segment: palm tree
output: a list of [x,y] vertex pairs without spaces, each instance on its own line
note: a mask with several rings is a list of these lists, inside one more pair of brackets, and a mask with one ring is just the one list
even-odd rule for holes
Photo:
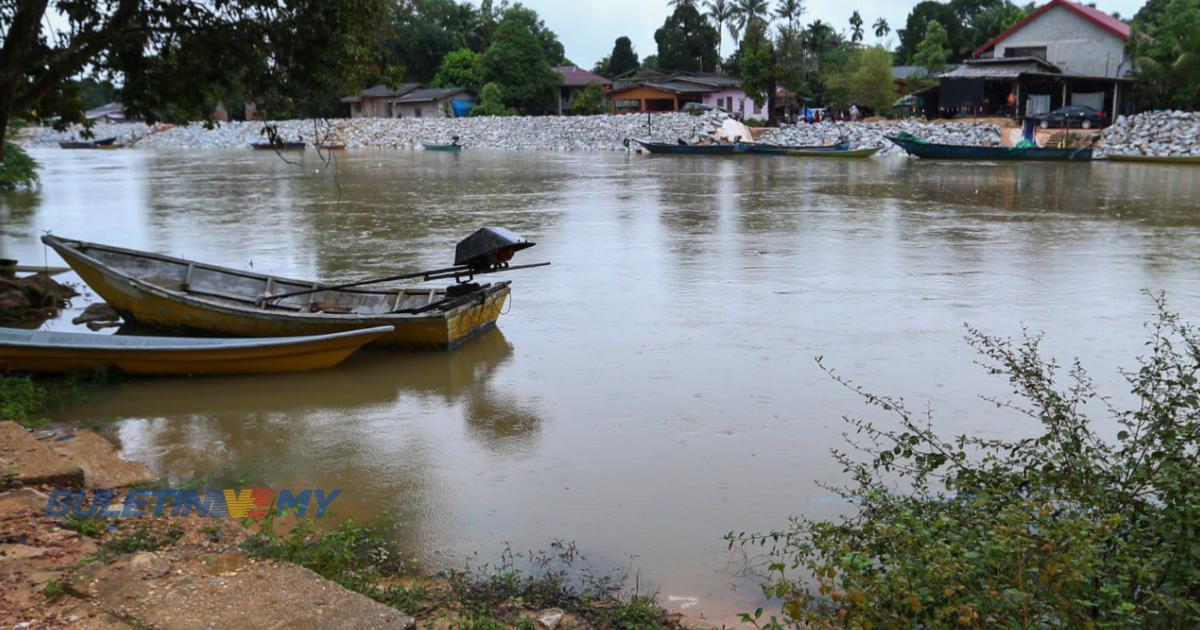
[[669,7],[673,7],[678,8],[684,6],[690,6],[695,7],[696,0],[668,0],[667,4]]
[[851,40],[856,43],[861,42],[864,37],[864,31],[863,27],[864,23],[859,11],[855,10],[852,15],[849,21],[852,28]]
[[873,26],[875,35],[881,40],[889,34],[891,30],[890,26],[885,18],[881,17],[875,21]]
[[718,57],[721,58],[721,51],[723,47],[723,40],[724,30],[726,26],[730,27],[732,34],[733,22],[735,17],[734,10],[734,6],[725,0],[706,0],[705,5],[707,9],[706,15],[716,24],[719,36],[718,51]]
[[734,0],[734,8],[736,24],[739,33],[744,33],[749,25],[756,20],[761,20],[766,21],[769,14],[769,9],[768,0]]
[[788,29],[795,30],[799,19],[805,11],[803,0],[778,0],[774,15],[787,23]]

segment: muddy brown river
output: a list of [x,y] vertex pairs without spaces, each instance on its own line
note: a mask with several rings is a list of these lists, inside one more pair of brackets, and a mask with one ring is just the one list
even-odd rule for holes
[[[1007,336],[1027,327],[1047,333],[1046,348],[1063,359],[1080,356],[1106,394],[1125,395],[1117,368],[1134,363],[1153,304],[1142,290],[1165,291],[1173,308],[1200,322],[1200,168],[1105,164],[943,164],[897,159],[829,161],[750,157],[699,159],[601,154],[350,152],[327,166],[310,153],[296,165],[251,152],[40,151],[41,192],[6,195],[0,208],[0,256],[60,264],[37,240],[45,232],[293,276],[344,281],[447,265],[455,243],[480,225],[503,225],[539,243],[518,262],[553,261],[553,267],[513,273],[513,302],[498,329],[449,354],[364,351],[336,370],[289,377],[131,379],[105,387],[55,420],[108,422],[126,454],[177,484],[196,478],[279,488],[342,488],[333,512],[362,519],[393,511],[406,547],[434,564],[476,552],[486,560],[505,546],[545,550],[555,538],[573,540],[593,561],[636,569],[667,606],[726,619],[760,601],[744,556],[726,551],[723,533],[784,526],[791,515],[830,516],[848,508],[815,482],[840,480],[828,450],[841,444],[842,415],[864,412],[862,404],[818,369],[814,357],[876,391],[904,396],[915,406],[930,404],[945,431],[1014,436],[1033,429],[1026,420],[977,399],[1006,389],[977,367],[963,339],[964,323]],[[70,330],[69,315],[47,326]]]

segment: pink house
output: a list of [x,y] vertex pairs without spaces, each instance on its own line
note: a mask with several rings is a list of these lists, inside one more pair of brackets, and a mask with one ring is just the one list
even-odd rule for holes
[[713,75],[680,75],[674,77],[674,81],[692,84],[709,88],[703,95],[701,102],[706,105],[715,106],[723,108],[731,113],[737,113],[748,119],[767,120],[768,114],[766,102],[760,109],[754,102],[742,89],[739,80],[732,78]]

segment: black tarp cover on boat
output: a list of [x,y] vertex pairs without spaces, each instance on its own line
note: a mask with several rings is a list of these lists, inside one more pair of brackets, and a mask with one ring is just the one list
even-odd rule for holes
[[483,227],[456,245],[455,265],[466,265],[474,268],[489,267],[498,263],[508,262],[516,252],[536,245],[505,228],[493,227]]

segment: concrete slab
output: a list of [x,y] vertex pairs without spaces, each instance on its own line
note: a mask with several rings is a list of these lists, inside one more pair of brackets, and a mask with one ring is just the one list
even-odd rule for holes
[[84,472],[80,466],[70,461],[57,452],[46,442],[38,439],[30,432],[15,422],[3,421],[0,425],[0,480],[13,485],[47,485],[77,487],[84,486]]
[[85,429],[80,429],[48,442],[54,451],[83,470],[85,486],[89,488],[106,489],[123,488],[154,481],[155,477],[146,466],[140,463],[122,459],[113,445],[107,440],[95,432]]

